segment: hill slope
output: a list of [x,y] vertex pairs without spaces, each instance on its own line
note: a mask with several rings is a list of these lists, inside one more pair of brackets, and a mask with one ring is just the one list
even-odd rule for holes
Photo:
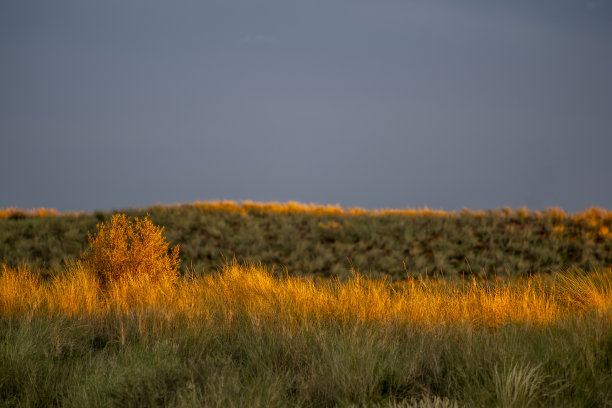
[[[198,272],[208,272],[216,269],[234,256],[240,261],[257,262],[287,270],[291,275],[348,276],[352,265],[364,275],[402,278],[409,274],[442,274],[449,277],[472,273],[481,276],[507,275],[518,276],[577,267],[587,270],[612,266],[612,211],[593,209],[569,216],[557,209],[535,212],[522,209],[451,213],[427,210],[390,210],[368,211],[360,209],[345,210],[339,207],[296,204],[216,202],[154,207],[121,211],[133,216],[149,216],[154,223],[165,227],[165,234],[172,245],[180,244],[183,270],[191,266]],[[97,223],[109,217],[110,213],[58,214],[48,210],[24,211],[10,209],[0,211],[0,262],[13,266],[23,264],[48,270],[60,271],[63,262],[77,257],[87,246],[87,234],[95,232]]]

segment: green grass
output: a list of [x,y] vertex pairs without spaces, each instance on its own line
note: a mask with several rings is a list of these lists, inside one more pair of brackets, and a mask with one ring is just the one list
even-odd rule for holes
[[[214,271],[235,256],[239,261],[257,262],[287,270],[291,274],[305,276],[350,276],[351,265],[367,277],[389,276],[398,280],[408,275],[434,274],[448,276],[476,275],[481,276],[522,276],[574,268],[588,270],[612,266],[612,233],[601,235],[598,231],[601,226],[612,230],[612,217],[608,216],[591,225],[582,217],[538,216],[534,213],[489,211],[482,214],[462,213],[449,217],[430,215],[409,216],[396,214],[374,215],[295,213],[284,214],[252,210],[243,214],[235,211],[211,210],[192,205],[153,208],[125,211],[129,215],[143,216],[149,213],[154,223],[165,227],[165,235],[172,245],[181,244],[182,271],[192,268],[198,273]],[[47,271],[61,272],[63,262],[78,257],[87,246],[87,234],[95,231],[96,223],[109,218],[110,213],[97,212],[75,216],[0,218],[0,262],[13,266],[24,264]]]
[[20,318],[0,323],[0,400],[4,406],[144,407],[163,406],[294,406],[315,407],[348,406],[437,406],[514,407],[612,407],[612,323],[593,316],[568,320],[558,325],[542,327],[511,325],[494,329],[459,326],[425,328],[408,326],[380,327],[355,323],[347,324],[332,321],[316,326],[303,326],[294,331],[281,330],[271,321],[256,325],[242,315],[231,327],[221,324],[188,327],[177,320],[161,334],[139,333],[134,320],[124,319],[123,324],[115,319]]

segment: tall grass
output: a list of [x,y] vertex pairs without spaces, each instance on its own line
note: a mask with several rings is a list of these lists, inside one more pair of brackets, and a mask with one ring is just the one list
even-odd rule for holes
[[612,271],[606,270],[585,275],[561,274],[549,282],[534,278],[509,282],[482,282],[473,280],[464,284],[430,280],[415,280],[401,284],[355,276],[347,281],[276,277],[262,266],[229,264],[214,276],[184,277],[175,282],[152,282],[148,277],[123,279],[101,287],[94,272],[75,262],[63,274],[45,282],[26,269],[3,268],[0,278],[0,399],[5,405],[128,406],[372,406],[610,406],[612,399],[612,299],[610,291]]
[[67,272],[45,283],[28,270],[4,267],[0,280],[0,315],[9,316],[27,313],[46,316],[87,316],[163,310],[168,316],[177,314],[198,322],[204,319],[222,318],[230,322],[238,315],[254,319],[274,319],[287,325],[319,323],[331,319],[344,323],[355,322],[388,325],[416,324],[425,326],[462,324],[495,327],[506,324],[522,323],[536,325],[553,324],[569,315],[580,315],[586,313],[610,314],[612,305],[612,270],[596,271],[590,274],[569,273],[559,274],[551,281],[535,278],[491,282],[473,280],[466,282],[420,279],[398,283],[361,277],[357,274],[347,281],[299,278],[287,276],[277,280],[264,266],[228,264],[218,274],[196,277],[186,277],[175,283],[171,280],[160,282],[146,275],[132,276],[102,286],[94,271],[78,262],[68,265]]

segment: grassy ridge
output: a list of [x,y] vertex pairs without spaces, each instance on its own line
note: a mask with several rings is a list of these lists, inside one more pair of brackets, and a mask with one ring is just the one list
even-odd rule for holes
[[[238,260],[286,267],[290,274],[305,276],[349,276],[351,264],[364,275],[374,277],[389,276],[402,279],[409,275],[432,274],[494,276],[524,276],[576,267],[587,270],[612,266],[612,212],[595,208],[570,216],[557,209],[535,212],[522,209],[449,213],[427,210],[387,210],[375,211],[295,204],[270,204],[220,202],[157,207],[125,211],[130,216],[143,216],[148,213],[154,223],[165,227],[165,234],[172,245],[180,244],[183,272],[191,265],[198,271],[212,272],[235,256]],[[109,218],[110,213],[58,215],[48,210],[24,211],[9,209],[0,212],[0,262],[13,266],[26,264],[32,267],[60,271],[65,260],[74,259],[87,247],[87,234],[95,231],[96,224]]]
[[275,278],[262,267],[230,265],[214,276],[186,277],[171,285],[131,279],[103,288],[86,267],[73,263],[64,274],[46,282],[27,270],[3,269],[0,279],[0,400],[7,406],[418,406],[491,406],[514,407],[545,406],[612,406],[612,270],[584,275],[559,275],[553,280],[529,279],[506,283],[476,282],[465,284],[423,280],[399,283],[355,277],[346,281]]

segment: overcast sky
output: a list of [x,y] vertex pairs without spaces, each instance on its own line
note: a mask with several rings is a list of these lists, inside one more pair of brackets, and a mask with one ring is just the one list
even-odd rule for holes
[[0,4],[0,207],[53,207],[59,210],[87,210],[218,199],[328,203],[371,208],[428,206],[442,209],[560,206],[571,212],[595,205],[612,209],[612,1],[560,0],[416,0],[324,0],[89,1],[3,0]]

